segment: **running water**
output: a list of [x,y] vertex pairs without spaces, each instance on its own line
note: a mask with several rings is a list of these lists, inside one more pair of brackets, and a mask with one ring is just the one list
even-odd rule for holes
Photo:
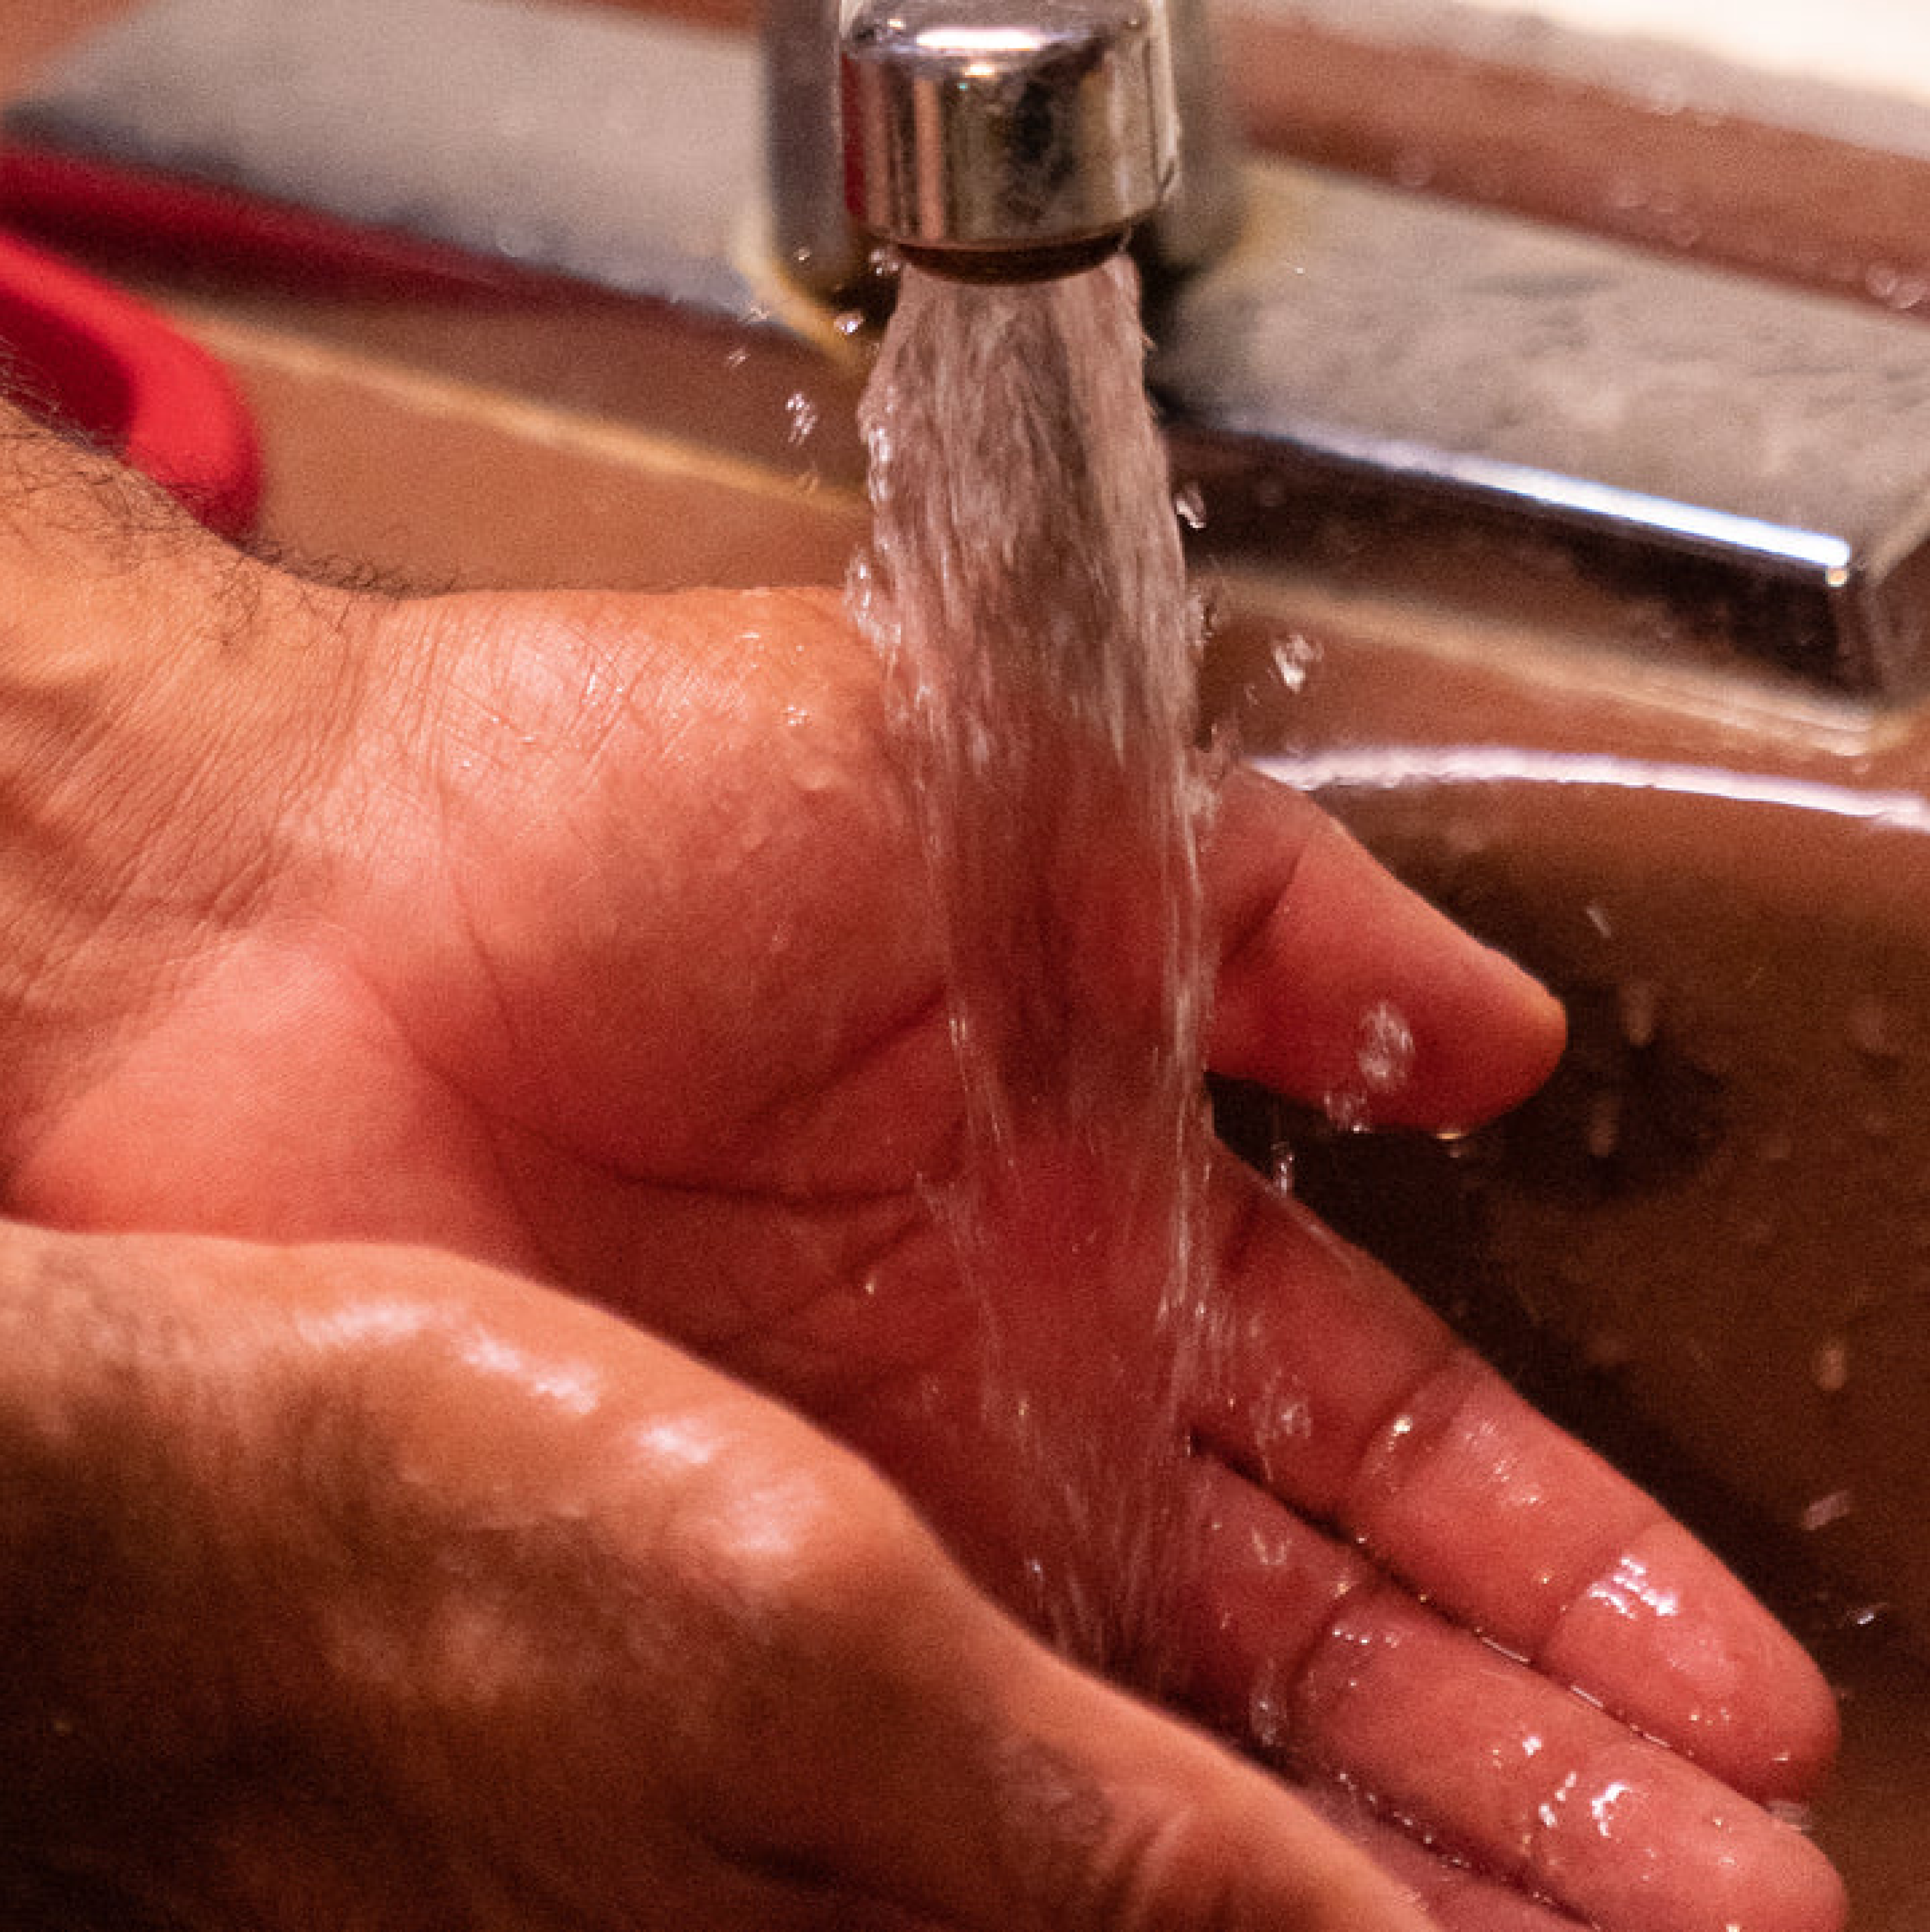
[[1136,274],[1124,259],[1070,278],[1004,286],[950,283],[908,267],[862,416],[870,455],[874,545],[854,575],[854,608],[887,664],[895,728],[920,812],[953,988],[952,1024],[967,1100],[962,1162],[934,1195],[974,1303],[983,1348],[980,1398],[959,1454],[1016,1472],[1026,1546],[990,1552],[1028,1610],[1068,1651],[1088,1660],[1157,1676],[1183,1520],[1184,1395],[1211,1340],[1213,1296],[1201,1219],[1211,1139],[1202,1079],[1207,994],[1199,848],[1213,795],[1208,760],[1193,748],[1199,619],[1187,591],[1172,490],[1144,389]]

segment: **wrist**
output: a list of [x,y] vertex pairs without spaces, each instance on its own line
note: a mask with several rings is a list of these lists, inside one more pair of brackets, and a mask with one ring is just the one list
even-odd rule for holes
[[305,746],[320,755],[329,720],[345,716],[344,619],[356,600],[288,580],[197,527],[142,478],[0,408],[0,580],[10,586],[0,630],[0,1178],[12,1171],[35,1120],[221,929],[251,915],[257,892],[272,876],[278,827],[302,779]]

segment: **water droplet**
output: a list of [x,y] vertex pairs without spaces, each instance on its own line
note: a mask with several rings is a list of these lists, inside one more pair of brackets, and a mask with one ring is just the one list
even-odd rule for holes
[[1847,1388],[1849,1378],[1850,1359],[1847,1342],[1840,1336],[1832,1336],[1819,1343],[1813,1353],[1811,1361],[1811,1379],[1818,1390],[1826,1394],[1839,1394]]
[[1270,654],[1276,678],[1281,688],[1295,695],[1304,691],[1310,673],[1319,662],[1322,655],[1319,646],[1298,632],[1292,632],[1272,640]]
[[1270,1660],[1256,1676],[1248,1696],[1247,1724],[1253,1740],[1263,1750],[1277,1751],[1286,1745],[1291,1734],[1291,1714],[1278,1663]]
[[1589,1799],[1589,1809],[1598,1834],[1604,1840],[1615,1837],[1617,1814],[1629,1798],[1637,1795],[1634,1787],[1625,1781],[1616,1779],[1607,1785]]
[[1853,1514],[1856,1505],[1853,1492],[1842,1488],[1814,1499],[1802,1509],[1797,1517],[1799,1528],[1806,1533],[1816,1533]]
[[1659,1618],[1675,1618],[1682,1614],[1679,1594],[1655,1581],[1647,1566],[1635,1556],[1625,1554],[1607,1576],[1590,1586],[1585,1594],[1587,1599],[1631,1620],[1645,1615]]
[[1613,922],[1606,908],[1598,903],[1591,903],[1584,908],[1584,916],[1601,938],[1611,940],[1615,935]]
[[1313,1431],[1312,1411],[1304,1391],[1295,1386],[1274,1386],[1258,1397],[1248,1412],[1253,1450],[1263,1480],[1270,1486],[1282,1486],[1291,1472],[1291,1458],[1301,1451]]
[[818,408],[807,394],[800,390],[790,394],[785,404],[788,441],[794,447],[800,446],[814,434],[820,422]]
[[1291,1143],[1283,1139],[1275,1142],[1270,1152],[1269,1175],[1274,1189],[1284,1196],[1293,1194],[1295,1181],[1295,1151]]
[[1617,989],[1618,1010],[1623,1038],[1630,1046],[1639,1049],[1652,1045],[1658,1034],[1661,994],[1659,986],[1654,980],[1637,978],[1624,982]]
[[1566,1804],[1572,1797],[1580,1778],[1579,1772],[1568,1772],[1549,1795],[1536,1806],[1536,1817],[1544,1829],[1553,1832],[1560,1826]]
[[1375,1003],[1361,1018],[1356,1035],[1356,1063],[1363,1087],[1370,1096],[1384,1096],[1398,1091],[1412,1077],[1417,1052],[1411,1028],[1397,1009],[1385,1001]]

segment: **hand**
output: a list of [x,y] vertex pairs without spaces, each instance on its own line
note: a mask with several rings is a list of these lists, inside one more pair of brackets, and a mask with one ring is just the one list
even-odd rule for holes
[[1400,1892],[1263,1774],[1052,1657],[977,1594],[884,1483],[791,1415],[619,1321],[511,1277],[422,1250],[254,1248],[200,1240],[59,1236],[0,1226],[0,1598],[11,1666],[0,1693],[0,1899],[8,1924],[104,1932],[134,1924],[545,1930],[978,1928],[1106,1932],[1118,1925],[1422,1932]]
[[[13,1208],[68,1223],[434,1241],[593,1297],[825,1420],[893,1472],[980,1576],[1019,1599],[1039,1545],[1037,1470],[996,1432],[962,1456],[986,1408],[977,1306],[952,1276],[922,1191],[953,1143],[957,1098],[917,856],[883,746],[875,670],[824,597],[470,598],[395,605],[342,596],[199,553],[178,602],[149,597],[126,620],[167,653],[65,665],[12,738],[37,836],[16,847],[20,982],[4,1028]],[[1829,1751],[1832,1718],[1814,1672],[1720,1569],[1620,1480],[1532,1416],[1385,1277],[1229,1162],[1216,1185],[1233,1350],[1182,1414],[1199,1448],[1121,1507],[1208,1526],[1183,1557],[1184,1694],[1322,1790],[1361,1794],[1347,1819],[1421,1880],[1448,1924],[1566,1924],[1562,1912],[1626,1932],[1697,1921],[1799,1932],[1836,1922],[1834,1884],[1801,1840],[1715,1781],[1767,1798],[1798,1796]],[[1526,1091],[1552,1058],[1559,1025],[1545,998],[1399,891],[1304,802],[1244,779],[1230,789],[1211,869],[1223,960],[1213,1050],[1222,1069],[1317,1095],[1351,1065],[1359,1014],[1382,999],[1406,1016],[1417,1047],[1401,1118],[1463,1124]],[[1023,1358],[1001,1364],[1022,1392],[1093,1417],[1155,1334],[1145,1310],[1107,1307],[1117,1337],[1013,1310]],[[1118,1588],[1116,1537],[1069,1556],[1088,1592]],[[82,746],[49,799],[32,795],[52,742]],[[1414,1861],[1380,1816],[1415,1824],[1451,1857]],[[1079,1480],[1096,1512],[1111,1468],[1103,1444]]]

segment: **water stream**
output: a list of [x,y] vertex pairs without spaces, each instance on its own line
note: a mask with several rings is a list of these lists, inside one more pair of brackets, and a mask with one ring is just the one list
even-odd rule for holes
[[1023,1606],[1073,1654],[1155,1678],[1175,1546],[1189,1526],[1172,1519],[1186,1435],[1176,1406],[1212,1335],[1212,1288],[1199,1224],[1211,1138],[1201,1086],[1206,995],[1198,847],[1213,788],[1194,740],[1198,633],[1165,461],[1145,394],[1136,278],[1124,260],[1077,276],[1022,286],[968,286],[908,268],[862,416],[870,460],[875,535],[853,584],[858,616],[887,661],[891,705],[933,871],[966,1103],[959,1162],[935,1199],[977,1306],[983,1354],[971,1435],[1016,1471],[1025,1545],[1001,1554]]

